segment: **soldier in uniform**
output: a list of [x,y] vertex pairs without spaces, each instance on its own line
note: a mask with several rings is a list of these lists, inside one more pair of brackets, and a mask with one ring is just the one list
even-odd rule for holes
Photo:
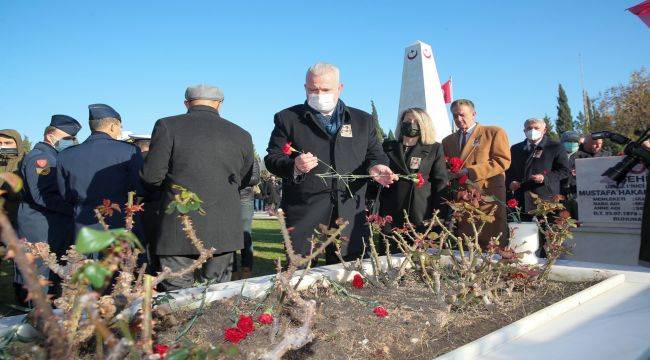
[[[57,164],[57,180],[59,189],[64,200],[74,207],[75,233],[83,226],[93,226],[99,228],[98,222],[93,211],[106,199],[123,207],[127,200],[127,194],[131,191],[142,194],[142,189],[139,177],[139,172],[144,162],[139,148],[131,144],[117,140],[121,135],[121,129],[122,125],[119,113],[109,106],[104,104],[91,104],[89,108],[89,126],[92,134],[81,144],[68,148],[60,153]],[[107,224],[112,228],[124,227],[124,216],[118,213],[106,219]],[[140,223],[136,220],[136,226]]]
[[[71,205],[63,200],[58,189],[56,177],[56,171],[58,152],[74,144],[76,135],[82,126],[74,118],[64,115],[53,115],[49,126],[45,129],[43,141],[37,143],[31,151],[25,155],[20,167],[20,174],[24,182],[17,218],[18,232],[19,236],[32,243],[41,242],[47,242],[52,250],[60,257],[72,243],[73,233],[73,209]],[[22,277],[16,271],[15,286],[17,297],[24,303],[25,291],[22,287]],[[41,267],[41,273],[46,279],[48,275],[47,268]],[[50,278],[55,282],[59,279]]]
[[[13,129],[4,129],[0,131],[0,173],[8,172],[18,175],[19,165],[25,153],[23,146],[22,139],[19,133]],[[18,205],[20,200],[19,194],[15,194],[11,191],[7,191],[4,195],[4,209],[7,213],[11,223],[15,228]],[[4,190],[9,190],[9,185],[5,183],[0,178],[0,189]]]

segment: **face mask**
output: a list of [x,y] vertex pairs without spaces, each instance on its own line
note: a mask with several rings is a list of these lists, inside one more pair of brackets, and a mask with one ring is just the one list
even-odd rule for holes
[[419,127],[415,126],[414,125],[413,123],[409,122],[402,122],[401,125],[401,135],[409,137],[415,137],[420,136],[420,131]]
[[536,141],[542,138],[543,134],[542,132],[536,129],[531,129],[525,131],[526,138],[532,141]]
[[567,142],[563,144],[567,153],[574,153],[578,150],[579,146],[579,144],[577,143],[571,142]]
[[328,113],[334,110],[336,103],[334,99],[334,94],[328,93],[324,94],[308,94],[308,105],[312,108],[322,113]]
[[59,152],[71,146],[76,145],[76,141],[75,140],[67,139],[61,139],[56,145],[55,147],[58,152],[59,150]]
[[4,147],[0,147],[0,158],[7,158],[14,157],[18,155],[18,150],[15,148]]

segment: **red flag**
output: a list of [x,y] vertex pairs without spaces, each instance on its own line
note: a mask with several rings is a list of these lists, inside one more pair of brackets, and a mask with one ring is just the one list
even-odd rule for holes
[[636,15],[649,27],[650,27],[650,0],[647,0],[633,7],[626,9]]
[[451,103],[453,99],[452,92],[452,81],[450,76],[449,80],[442,84],[441,88],[443,92],[443,97],[446,104],[447,104]]

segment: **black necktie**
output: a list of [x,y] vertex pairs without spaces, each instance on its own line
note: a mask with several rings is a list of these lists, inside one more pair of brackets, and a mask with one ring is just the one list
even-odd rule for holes
[[467,138],[466,140],[466,135],[467,135],[465,131],[461,131],[460,134],[462,138],[461,139],[460,151],[462,152],[466,144]]

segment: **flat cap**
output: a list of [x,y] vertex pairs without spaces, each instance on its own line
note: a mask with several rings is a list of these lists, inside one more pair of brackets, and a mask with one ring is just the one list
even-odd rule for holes
[[580,134],[575,131],[568,130],[570,131],[566,131],[561,134],[561,142],[579,142],[580,138]]
[[198,100],[204,100],[223,101],[224,97],[223,92],[217,87],[212,86],[203,84],[193,86],[189,86],[186,90],[185,94],[185,98],[187,101]]
[[117,119],[121,121],[121,118],[118,112],[108,105],[104,104],[92,104],[88,106],[89,110],[89,120],[97,120],[107,118],[113,118]]
[[72,136],[76,136],[76,135],[82,127],[82,126],[78,121],[71,117],[66,115],[57,114],[52,116],[51,119],[50,125]]

